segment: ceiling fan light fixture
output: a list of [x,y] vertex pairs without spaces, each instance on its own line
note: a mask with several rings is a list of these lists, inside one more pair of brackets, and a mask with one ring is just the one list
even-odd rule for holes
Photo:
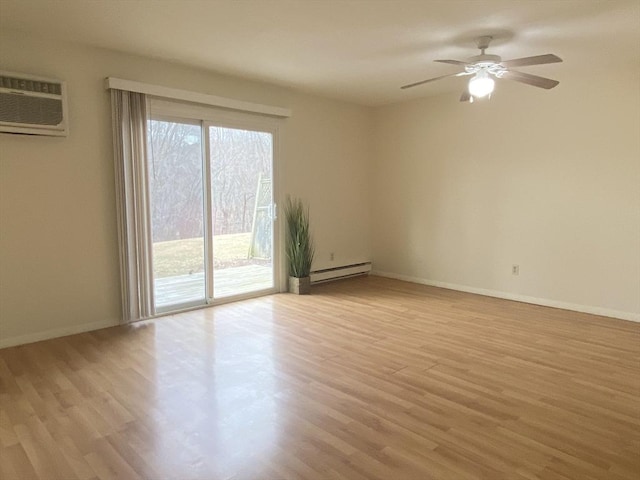
[[470,95],[474,97],[481,98],[491,94],[494,90],[495,82],[489,75],[487,71],[483,68],[477,72],[477,73],[469,82],[468,88]]
[[495,81],[494,77],[500,79],[504,78],[536,87],[546,89],[551,89],[558,85],[558,81],[515,70],[512,67],[539,65],[562,62],[561,58],[553,54],[546,54],[520,58],[503,61],[499,55],[486,54],[486,50],[494,36],[487,35],[477,38],[477,44],[482,54],[469,58],[465,61],[450,59],[435,60],[436,62],[463,67],[462,71],[424,80],[401,86],[400,89],[407,89],[449,77],[472,76],[460,98],[460,102],[469,102],[486,97],[490,98],[495,86]]

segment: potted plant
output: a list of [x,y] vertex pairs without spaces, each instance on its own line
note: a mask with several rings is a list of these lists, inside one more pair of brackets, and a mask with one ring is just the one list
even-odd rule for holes
[[300,199],[293,199],[288,196],[285,205],[286,229],[286,254],[288,263],[289,283],[289,291],[298,294],[310,294],[310,277],[311,267],[314,255],[314,247],[309,227],[309,210]]

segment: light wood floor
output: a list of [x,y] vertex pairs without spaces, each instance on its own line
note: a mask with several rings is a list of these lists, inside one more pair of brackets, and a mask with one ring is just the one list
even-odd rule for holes
[[640,479],[640,324],[494,299],[369,276],[315,287],[308,298],[282,294],[137,324],[0,350],[0,478],[5,479],[302,479],[492,479]]

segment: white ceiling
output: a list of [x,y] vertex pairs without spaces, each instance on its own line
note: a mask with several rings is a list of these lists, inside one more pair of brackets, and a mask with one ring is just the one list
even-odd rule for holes
[[252,0],[0,0],[0,29],[21,31],[46,38],[54,38],[177,62],[219,72],[296,88],[300,90],[368,105],[378,105],[452,90],[462,91],[465,79],[453,78],[403,91],[399,89],[401,85],[458,71],[456,66],[434,63],[435,59],[464,59],[478,53],[473,39],[482,34],[492,34],[497,37],[488,51],[508,59],[554,52],[565,60],[562,64],[522,67],[524,71],[561,80],[569,72],[590,71],[596,68],[640,69],[640,0]]

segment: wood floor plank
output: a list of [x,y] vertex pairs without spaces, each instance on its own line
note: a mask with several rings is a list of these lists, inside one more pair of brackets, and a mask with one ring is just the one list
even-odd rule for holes
[[363,277],[315,286],[310,297],[281,294],[43,342],[0,350],[0,476],[4,479],[71,479],[342,480],[501,480],[640,480],[640,324],[374,277]]
[[34,469],[32,464],[23,448],[20,444],[14,444],[9,446],[0,448],[0,478],[7,479],[23,479],[38,478],[38,474]]

